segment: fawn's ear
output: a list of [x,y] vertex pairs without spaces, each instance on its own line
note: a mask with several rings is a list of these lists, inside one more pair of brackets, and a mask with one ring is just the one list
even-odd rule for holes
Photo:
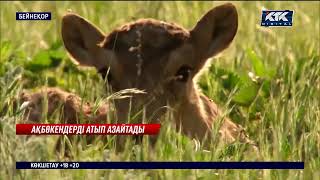
[[190,32],[191,38],[191,42],[194,48],[197,59],[198,61],[200,58],[200,62],[195,62],[201,67],[205,63],[206,59],[215,55],[223,50],[228,47],[235,35],[237,30],[238,24],[238,18],[237,11],[234,5],[228,3],[223,5],[215,7],[204,15],[198,22],[194,28]]
[[61,31],[64,44],[65,47],[73,59],[79,64],[85,66],[91,66],[95,67],[99,69],[103,68],[109,65],[108,62],[108,56],[110,56],[110,52],[109,52],[98,45],[104,40],[105,37],[101,31],[89,22],[80,16],[75,14],[70,13],[62,17],[62,29]]

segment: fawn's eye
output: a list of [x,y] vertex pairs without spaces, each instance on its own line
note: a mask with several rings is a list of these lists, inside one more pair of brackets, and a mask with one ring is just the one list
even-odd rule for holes
[[184,65],[182,66],[181,66],[175,75],[175,79],[178,81],[183,82],[187,82],[188,79],[191,71],[192,70],[191,67],[187,66],[188,65]]
[[102,76],[103,79],[107,78],[108,83],[110,83],[111,82],[113,77],[112,76],[110,70],[109,72],[107,67],[106,67],[101,69],[97,72]]

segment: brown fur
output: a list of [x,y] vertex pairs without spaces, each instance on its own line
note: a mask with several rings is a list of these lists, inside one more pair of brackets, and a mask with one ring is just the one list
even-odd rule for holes
[[[141,46],[142,50],[141,51],[143,59],[153,59],[152,56],[158,56],[164,53],[172,50],[178,47],[184,43],[189,37],[189,32],[183,28],[177,25],[172,23],[168,23],[151,19],[140,19],[140,20],[126,24],[118,28],[113,31],[106,37],[102,43],[101,42],[102,47],[119,52],[123,51],[123,50],[127,51],[132,47],[137,47]],[[138,36],[137,31],[141,32],[141,40],[137,42]]]
[[[145,94],[134,94],[132,98],[116,100],[115,105],[119,123],[125,123],[129,118],[129,109],[133,115],[144,107],[144,116],[151,122],[158,121],[160,116],[168,110],[162,107],[169,106],[173,109],[174,116],[178,129],[188,136],[201,140],[215,138],[216,134],[212,135],[212,127],[219,127],[219,134],[223,141],[230,143],[237,140],[247,143],[253,143],[245,134],[242,127],[234,123],[227,117],[223,118],[221,127],[217,121],[222,115],[217,105],[199,92],[196,88],[194,78],[203,67],[207,60],[229,46],[236,33],[238,24],[236,8],[230,4],[225,4],[212,9],[202,17],[192,30],[188,31],[177,25],[151,19],[142,19],[125,25],[113,31],[106,36],[96,27],[83,18],[75,14],[68,14],[63,17],[62,24],[62,36],[65,47],[74,61],[80,65],[94,67],[104,76],[109,72],[109,84],[114,92],[129,88],[137,88],[145,91]],[[79,109],[78,105],[73,106],[66,110],[77,116]],[[117,147],[123,147],[125,137],[118,137],[117,142]],[[79,110],[85,114],[90,110],[90,106]],[[63,102],[66,103],[66,97],[62,96]],[[141,122],[142,114],[137,117]],[[66,118],[65,122],[70,121]]]
[[[58,123],[74,124],[81,123],[88,123],[101,124],[106,123],[107,116],[108,110],[108,105],[105,103],[100,105],[96,110],[92,103],[87,102],[83,102],[81,98],[75,94],[64,91],[58,88],[43,87],[35,92],[27,91],[22,92],[19,96],[14,103],[15,111],[19,109],[24,106],[22,110],[24,111],[23,115],[24,123],[43,123],[45,113],[49,118],[57,112],[62,111],[62,117],[55,119],[57,124]],[[56,144],[56,149],[58,153],[62,149],[62,138],[61,136]],[[90,143],[94,140],[95,137],[91,135],[87,135],[87,142]],[[71,156],[69,149],[66,146],[65,156]],[[73,140],[72,135],[67,137],[71,140]],[[101,139],[106,140],[106,137]],[[19,103],[21,106],[18,107]]]
[[[43,88],[35,92],[25,92],[21,93],[18,99],[21,103],[28,102],[27,106],[25,108],[24,119],[30,122],[37,123],[41,123],[44,114],[47,114],[48,117],[52,116],[57,110],[62,110],[62,116],[60,119],[59,123],[73,124],[80,123],[80,119],[83,119],[85,123],[104,123],[106,119],[107,112],[108,106],[104,104],[100,106],[95,114],[93,112],[93,105],[88,102],[82,102],[81,98],[75,94],[66,92],[58,88]],[[44,104],[47,99],[48,104],[46,110]]]

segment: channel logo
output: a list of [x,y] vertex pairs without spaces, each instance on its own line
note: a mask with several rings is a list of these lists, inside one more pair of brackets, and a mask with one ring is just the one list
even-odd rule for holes
[[261,26],[269,27],[270,26],[292,26],[293,22],[293,11],[287,10],[264,10],[263,9],[262,14]]
[[51,20],[51,12],[16,12],[16,20]]

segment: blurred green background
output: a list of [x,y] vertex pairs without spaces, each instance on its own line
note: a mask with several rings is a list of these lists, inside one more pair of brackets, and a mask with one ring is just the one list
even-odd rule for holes
[[[73,146],[74,160],[89,161],[115,160],[146,161],[152,160],[161,161],[173,160],[180,161],[231,161],[250,160],[273,161],[305,161],[306,170],[245,170],[241,171],[229,170],[156,170],[152,171],[136,170],[91,171],[79,170],[66,171],[50,170],[38,171],[14,170],[16,160],[40,161],[69,160],[54,154],[55,137],[36,137],[28,138],[15,136],[15,123],[21,121],[21,115],[8,111],[0,116],[0,179],[12,179],[55,178],[76,179],[97,178],[101,177],[123,179],[138,179],[142,178],[159,179],[187,178],[192,179],[232,179],[312,179],[320,176],[320,61],[319,57],[320,47],[320,2],[238,2],[231,2],[236,5],[239,16],[239,27],[237,35],[230,47],[212,61],[199,79],[198,83],[203,92],[218,103],[229,115],[233,120],[243,125],[252,139],[260,145],[260,157],[244,153],[242,146],[235,145],[223,147],[213,144],[211,152],[195,150],[193,141],[176,132],[170,123],[170,117],[165,117],[159,140],[155,149],[151,151],[145,146],[128,146],[128,150],[122,154],[114,154],[112,138],[108,143],[97,142],[92,145],[81,145]],[[68,91],[77,93],[86,100],[95,101],[104,97],[103,82],[93,69],[80,69],[73,65],[63,47],[60,34],[61,17],[69,11],[79,14],[100,27],[106,34],[115,28],[127,22],[142,18],[152,18],[177,23],[187,28],[191,29],[202,15],[211,8],[226,2],[144,2],[77,2],[27,2],[15,1],[13,2],[0,2],[0,111],[23,89],[35,89],[42,86],[57,86]],[[293,27],[260,27],[262,9],[283,10],[294,10]],[[36,12],[47,11],[52,12],[52,21],[16,21],[14,13],[23,11]],[[143,143],[148,144],[147,138]]]

